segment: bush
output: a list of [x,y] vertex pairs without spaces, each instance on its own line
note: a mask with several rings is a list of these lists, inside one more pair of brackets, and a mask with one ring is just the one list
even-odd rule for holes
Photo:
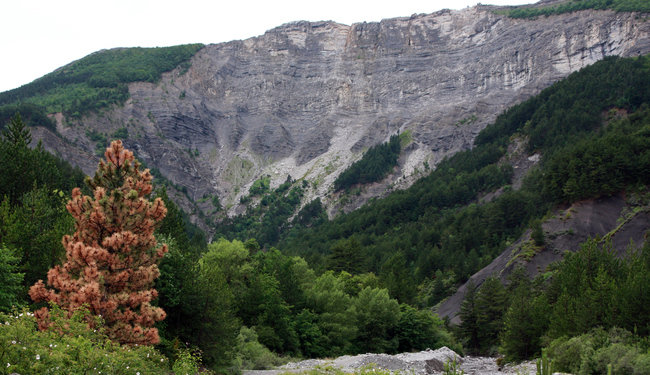
[[553,361],[553,367],[554,371],[568,372],[576,374],[607,374],[608,365],[612,365],[612,374],[648,374],[650,370],[650,354],[639,349],[634,336],[628,331],[618,328],[613,328],[608,331],[597,328],[588,333],[571,338],[561,337],[550,343],[548,350],[549,356]]
[[237,370],[263,370],[270,369],[282,363],[281,359],[258,341],[258,336],[254,329],[242,326],[239,334],[237,338],[237,344],[235,348],[235,358],[234,365]]
[[[172,367],[173,374],[197,374],[200,372],[200,368],[201,358],[200,351],[193,351],[189,349],[182,349],[177,352],[177,357]],[[211,371],[207,371],[203,370],[202,373],[207,375],[212,373]]]
[[31,374],[42,373],[69,374],[167,374],[169,370],[169,361],[151,346],[121,346],[109,340],[102,331],[89,329],[86,322],[91,317],[87,309],[80,309],[69,318],[65,317],[66,313],[53,304],[51,308],[52,327],[46,331],[37,331],[34,315],[26,309],[11,315],[0,314],[0,360],[4,369],[10,373]]

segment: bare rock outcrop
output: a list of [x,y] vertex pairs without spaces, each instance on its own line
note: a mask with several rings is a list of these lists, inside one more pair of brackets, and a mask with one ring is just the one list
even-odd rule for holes
[[[397,132],[411,132],[412,142],[395,172],[374,189],[373,195],[382,195],[395,188],[407,187],[422,174],[424,164],[435,166],[442,158],[471,146],[476,134],[504,109],[527,98],[569,74],[610,55],[631,56],[650,53],[650,24],[636,14],[589,10],[531,20],[513,19],[493,13],[493,7],[479,6],[456,11],[448,10],[349,26],[331,22],[297,22],[283,25],[254,38],[206,46],[192,58],[189,70],[178,69],[165,74],[159,83],[134,83],[129,86],[131,98],[124,105],[79,119],[58,118],[58,133],[70,142],[43,141],[47,148],[66,156],[69,160],[91,173],[87,154],[92,154],[94,145],[85,134],[88,129],[110,134],[124,126],[130,135],[124,144],[152,168],[153,166],[174,183],[185,188],[192,199],[215,194],[234,214],[240,198],[257,177],[268,174],[272,177],[272,187],[284,182],[287,176],[318,182],[306,195],[305,202],[320,196],[329,208],[337,205],[330,189],[337,175],[360,156],[365,148],[386,140]],[[42,139],[54,136],[43,132]],[[355,208],[364,201],[354,200]]]

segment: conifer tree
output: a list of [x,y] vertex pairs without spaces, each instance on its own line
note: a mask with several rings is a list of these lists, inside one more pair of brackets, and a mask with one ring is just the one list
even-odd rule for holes
[[6,127],[2,133],[3,138],[9,142],[15,145],[29,145],[32,139],[30,130],[25,124],[21,117],[20,113],[17,112],[14,117],[12,117]]
[[[92,197],[82,195],[80,188],[75,188],[66,207],[75,219],[75,231],[73,235],[65,235],[62,242],[66,251],[66,262],[61,266],[57,265],[48,272],[48,284],[52,289],[47,289],[41,280],[31,287],[29,293],[34,302],[47,301],[56,303],[71,314],[85,303],[93,314],[101,316],[104,321],[106,332],[111,339],[123,344],[155,344],[159,342],[158,330],[152,326],[166,317],[162,308],[152,306],[150,302],[157,297],[157,291],[151,287],[159,274],[157,263],[167,251],[167,245],[159,246],[153,234],[155,225],[167,215],[165,205],[159,197],[152,202],[147,199],[152,190],[150,170],[140,171],[140,164],[119,140],[112,143],[105,153],[106,160],[101,160],[95,176],[86,180],[94,193]],[[49,324],[49,309],[45,307],[35,312],[40,328],[45,329]]]

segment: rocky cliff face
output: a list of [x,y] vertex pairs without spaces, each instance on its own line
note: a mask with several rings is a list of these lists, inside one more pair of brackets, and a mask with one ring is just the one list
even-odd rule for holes
[[[126,144],[141,159],[179,186],[184,186],[193,200],[217,194],[231,214],[236,213],[240,196],[248,191],[248,186],[261,175],[271,175],[273,187],[285,181],[287,175],[312,182],[304,202],[321,195],[332,213],[357,207],[371,195],[384,195],[392,189],[406,187],[447,155],[470,147],[476,134],[506,108],[534,94],[567,75],[608,55],[631,56],[650,53],[650,22],[636,14],[601,11],[586,11],[532,20],[511,19],[493,13],[491,7],[477,7],[348,26],[331,22],[298,22],[280,26],[259,37],[207,46],[193,57],[189,70],[168,72],[158,84],[138,83],[129,85],[131,97],[125,105],[75,121],[58,116],[58,132],[70,142],[59,142],[49,133],[39,133],[46,147],[71,159],[90,174],[97,162],[88,156],[94,148],[85,131],[92,129],[110,134],[122,127],[129,129]],[[410,131],[412,141],[401,157],[399,168],[389,177],[343,205],[330,190],[336,176],[360,156],[367,147],[387,140],[393,133]]]

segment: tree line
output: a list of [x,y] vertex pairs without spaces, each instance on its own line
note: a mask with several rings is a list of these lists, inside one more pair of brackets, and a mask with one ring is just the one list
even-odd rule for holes
[[598,10],[611,9],[620,12],[650,12],[650,4],[642,0],[571,0],[556,5],[537,7],[516,7],[512,9],[508,9],[502,12],[513,18],[533,18],[541,16],[547,16],[573,12],[588,9],[600,9]]

